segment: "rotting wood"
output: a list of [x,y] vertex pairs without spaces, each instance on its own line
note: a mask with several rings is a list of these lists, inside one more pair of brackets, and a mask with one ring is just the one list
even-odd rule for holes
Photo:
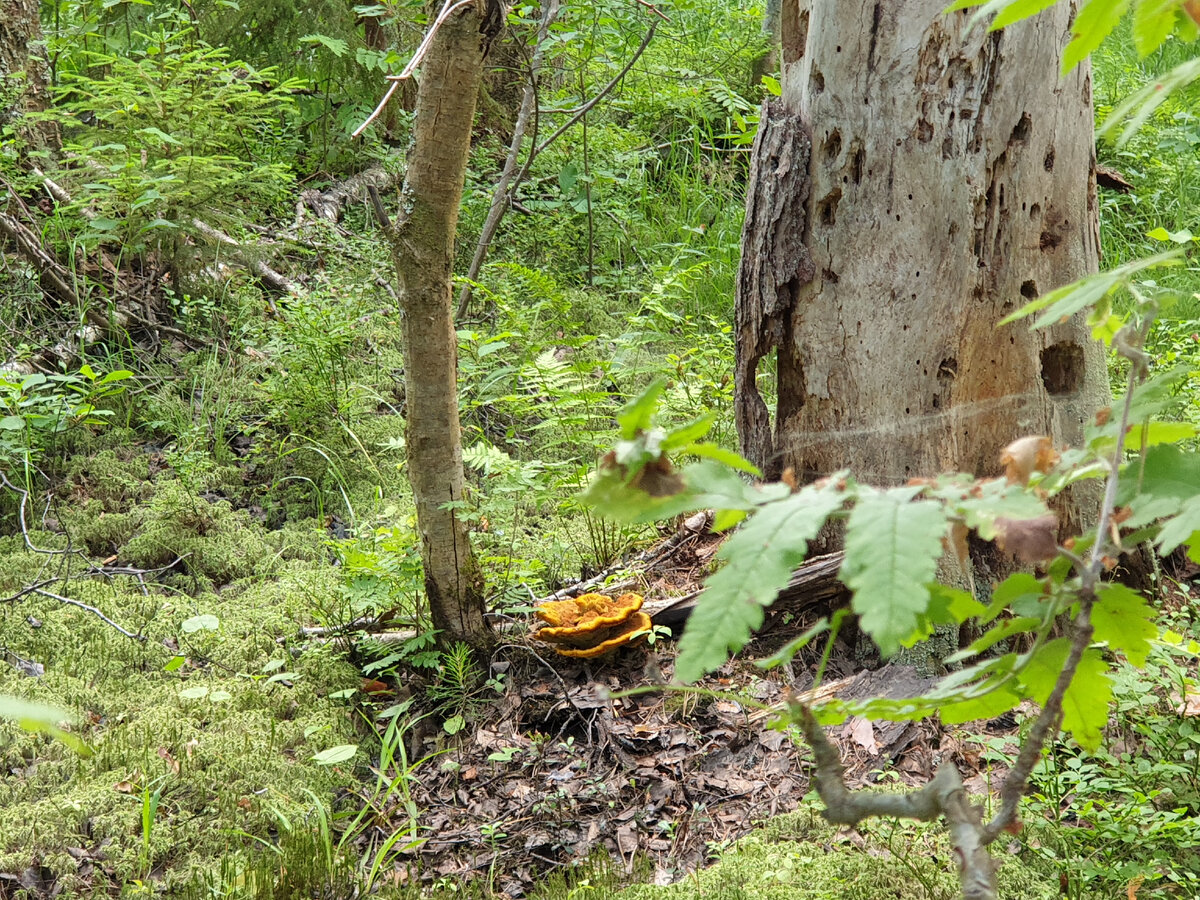
[[300,193],[295,208],[296,215],[292,230],[299,230],[310,210],[317,218],[335,224],[341,220],[348,205],[366,200],[371,187],[381,192],[394,190],[402,180],[403,172],[389,173],[380,166],[373,166],[321,190],[309,189]]
[[757,387],[758,364],[773,349],[788,352],[790,324],[800,288],[812,280],[815,271],[806,243],[806,207],[809,194],[810,141],[799,115],[789,114],[780,100],[768,99],[764,104],[754,145],[742,238],[742,257],[738,273],[735,306],[736,339],[735,352],[735,412],[742,454],[762,469],[767,478],[776,479],[781,472],[772,434],[771,417]]

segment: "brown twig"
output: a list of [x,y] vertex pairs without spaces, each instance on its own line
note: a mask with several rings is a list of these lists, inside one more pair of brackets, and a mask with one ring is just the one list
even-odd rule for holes
[[897,794],[860,790],[852,791],[845,785],[843,768],[837,751],[808,707],[796,704],[793,711],[814,754],[815,766],[813,780],[825,808],[822,815],[833,824],[855,825],[867,817],[884,816],[930,821],[940,816],[945,816],[959,871],[964,900],[992,900],[996,897],[995,878],[996,866],[983,843],[980,810],[968,802],[961,776],[952,761],[943,763],[931,781],[919,789]]

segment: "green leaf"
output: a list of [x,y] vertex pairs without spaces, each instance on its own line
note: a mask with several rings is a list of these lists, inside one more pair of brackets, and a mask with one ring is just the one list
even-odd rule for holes
[[319,765],[326,766],[344,762],[353,758],[358,750],[358,746],[349,744],[335,746],[311,756],[312,761]]
[[1133,665],[1140,667],[1145,663],[1152,642],[1157,636],[1157,629],[1153,622],[1154,612],[1140,595],[1126,586],[1115,583],[1103,583],[1096,588],[1097,600],[1091,613],[1095,640],[1107,642],[1110,648],[1122,651]]
[[1077,14],[1072,24],[1073,39],[1064,50],[1062,61],[1061,70],[1064,75],[1069,72],[1084,59],[1093,52],[1115,27],[1129,7],[1129,0],[1088,0]]
[[994,718],[1017,707],[1023,697],[1009,685],[1005,684],[971,699],[941,704],[938,709],[939,717],[944,724],[957,724],[969,721]]
[[1154,421],[1139,425],[1132,425],[1126,437],[1125,449],[1131,452],[1135,452],[1147,447],[1163,444],[1179,443],[1195,436],[1200,429],[1195,425],[1187,422],[1171,422]]
[[1126,143],[1168,97],[1200,77],[1200,59],[1189,59],[1144,86],[1115,107],[1098,130],[1097,137],[1111,138],[1113,132],[1124,121],[1125,125],[1116,141],[1119,145]]
[[1132,32],[1135,46],[1139,55],[1144,58],[1160,47],[1174,29],[1179,0],[1139,0],[1134,9]]
[[982,653],[994,645],[1015,635],[1032,631],[1042,624],[1042,618],[1026,617],[1019,616],[1003,620],[1000,624],[987,631],[968,646],[947,658],[944,662],[951,663],[960,661]]
[[1164,444],[1149,448],[1142,456],[1139,467],[1137,460],[1129,466],[1129,477],[1122,479],[1118,495],[1118,503],[1129,506],[1133,514],[1129,521],[1129,527],[1145,525],[1157,519],[1177,514],[1185,502],[1200,495],[1200,454],[1184,452],[1175,445]]
[[633,440],[639,431],[647,430],[651,428],[660,397],[665,389],[666,383],[664,379],[657,379],[640,394],[628,403],[616,416],[617,421],[621,428],[621,437],[627,440]]
[[1014,573],[994,589],[987,614],[984,618],[985,624],[995,618],[1000,612],[1010,608],[1019,616],[1041,618],[1045,609],[1044,604],[1047,600],[1042,582],[1029,573]]
[[662,450],[667,451],[672,451],[692,443],[702,437],[710,431],[716,419],[716,412],[710,412],[688,424],[670,431],[662,442]]
[[462,715],[454,715],[443,721],[443,729],[447,735],[453,736],[462,730],[465,726],[466,722]]
[[999,12],[991,24],[989,30],[997,30],[1032,16],[1055,4],[1059,0],[1009,0],[1004,9]]
[[85,743],[79,737],[64,730],[61,723],[74,723],[77,718],[74,714],[55,706],[0,694],[0,718],[15,722],[18,727],[26,731],[45,734],[59,741],[80,755],[88,756],[92,753]]
[[920,619],[930,606],[930,596],[926,584],[934,579],[937,561],[942,553],[942,538],[946,531],[946,512],[942,504],[930,501],[910,502],[919,489],[905,488],[861,494],[849,518],[845,540],[845,556],[839,576],[854,594],[852,604],[860,619],[860,625],[873,639],[884,657],[891,656],[918,628]]
[[186,661],[186,657],[180,655],[176,655],[163,666],[165,672],[174,672],[180,669]]
[[154,126],[149,126],[138,130],[138,133],[154,137],[167,144],[178,146],[182,146],[182,142],[175,137]]
[[183,632],[188,634],[195,633],[202,630],[209,630],[214,631],[219,628],[219,620],[215,615],[209,614],[202,614],[189,618],[181,623],[181,628]]
[[1036,329],[1051,325],[1101,301],[1111,293],[1129,283],[1133,276],[1143,271],[1157,267],[1179,264],[1180,250],[1173,250],[1151,257],[1134,260],[1114,269],[1098,273],[1057,289],[1027,304],[1001,320],[999,325],[1004,325],[1026,317],[1036,312],[1043,312],[1031,326]]
[[0,430],[19,431],[25,429],[26,421],[24,417],[10,415],[0,418]]
[[1194,496],[1181,505],[1178,514],[1164,522],[1158,537],[1159,552],[1164,556],[1182,544],[1187,544],[1189,548],[1188,558],[1200,563],[1200,496]]
[[1164,228],[1160,226],[1147,233],[1148,237],[1161,242],[1169,241],[1178,244],[1184,244],[1194,240],[1194,236],[1190,230],[1184,229],[1177,232],[1169,232]]
[[683,447],[681,452],[701,457],[715,460],[731,468],[736,469],[757,477],[761,476],[761,471],[753,464],[735,452],[707,443],[694,443]]
[[200,699],[208,695],[210,689],[206,686],[202,685],[184,689],[179,692],[179,696],[184,699],[194,700],[195,699]]
[[324,46],[332,52],[337,57],[342,57],[348,51],[348,45],[346,41],[321,34],[313,33],[299,38],[300,43],[315,44],[319,44]]
[[[1100,746],[1102,731],[1107,721],[1109,703],[1112,696],[1112,683],[1108,672],[1109,668],[1099,651],[1089,649],[1084,652],[1074,677],[1064,696],[1062,726],[1084,750],[1094,751]],[[1033,656],[1018,676],[1031,698],[1041,705],[1045,705],[1070,652],[1070,641],[1064,637],[1049,642],[1036,650]]]
[[736,652],[745,645],[754,629],[762,624],[765,607],[771,604],[805,557],[808,541],[815,537],[828,516],[842,506],[846,496],[831,484],[822,487],[810,486],[764,507],[726,542],[718,556],[729,563],[709,578],[680,640],[674,675],[683,682],[692,682],[723,664],[731,651]]

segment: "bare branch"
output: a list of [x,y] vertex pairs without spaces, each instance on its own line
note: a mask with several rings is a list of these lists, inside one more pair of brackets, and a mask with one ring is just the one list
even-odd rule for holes
[[515,121],[509,150],[500,177],[495,186],[488,215],[480,234],[470,266],[465,277],[466,281],[459,293],[456,314],[457,319],[464,318],[471,299],[472,284],[477,278],[486,256],[488,248],[510,203],[511,196],[527,172],[531,155],[520,175],[516,175],[518,159],[531,118],[535,121],[535,142],[538,86],[543,56],[548,42],[550,28],[558,15],[560,7],[559,0],[547,0],[544,6],[528,71],[528,82],[524,90],[521,106]]
[[60,602],[77,607],[93,614],[123,635],[143,643],[147,640],[147,636],[131,632],[116,623],[97,608],[73,599],[39,588],[34,591],[35,593]]
[[352,133],[351,137],[357,137],[380,115],[401,81],[410,77],[418,66],[428,50],[437,31],[450,15],[459,9],[469,5],[476,0],[460,0],[452,5],[452,0],[446,0],[442,10],[432,24],[409,62],[400,74],[387,76],[387,80],[393,82],[377,106],[363,123]]
[[933,779],[920,789],[901,793],[885,793],[862,790],[852,791],[846,787],[838,751],[828,739],[809,707],[793,702],[792,718],[799,723],[815,757],[814,783],[825,808],[822,814],[830,823],[854,826],[867,817],[881,816],[907,818],[928,822],[944,815],[955,854],[965,900],[996,900],[995,876],[996,865],[986,850],[979,809],[969,803],[961,777],[953,762],[947,760],[939,768]]
[[[1120,469],[1131,412],[1132,396],[1143,371],[1135,362],[1131,367],[1123,406],[1094,543],[1086,567],[1074,560],[1080,580],[1080,610],[1074,624],[1075,629],[1067,659],[1043,708],[1021,747],[1016,762],[1006,777],[1000,792],[1001,808],[983,830],[984,844],[989,844],[1018,821],[1019,803],[1045,743],[1058,732],[1062,717],[1062,703],[1080,661],[1092,638],[1091,611],[1095,601],[1095,593],[1110,539],[1109,528],[1115,506]],[[1141,334],[1142,340],[1150,324],[1147,320]]]
[[648,46],[654,35],[657,27],[657,22],[652,22],[641,43],[623,68],[590,100],[576,109],[575,114],[549,137],[535,148],[531,153],[531,159],[541,153],[564,133],[585,116],[587,112],[616,87],[630,70]]

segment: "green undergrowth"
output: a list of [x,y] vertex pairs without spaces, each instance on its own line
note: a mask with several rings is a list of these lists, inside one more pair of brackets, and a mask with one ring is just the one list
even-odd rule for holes
[[[800,810],[770,819],[760,828],[721,851],[717,862],[670,886],[637,885],[620,893],[621,900],[881,900],[950,900],[960,893],[951,851],[942,826],[880,821],[865,823],[861,831],[837,830],[820,818],[815,804],[806,803]],[[1005,900],[1049,900],[1058,896],[1057,879],[1031,868],[1015,857],[1006,857],[998,875],[999,896]]]

